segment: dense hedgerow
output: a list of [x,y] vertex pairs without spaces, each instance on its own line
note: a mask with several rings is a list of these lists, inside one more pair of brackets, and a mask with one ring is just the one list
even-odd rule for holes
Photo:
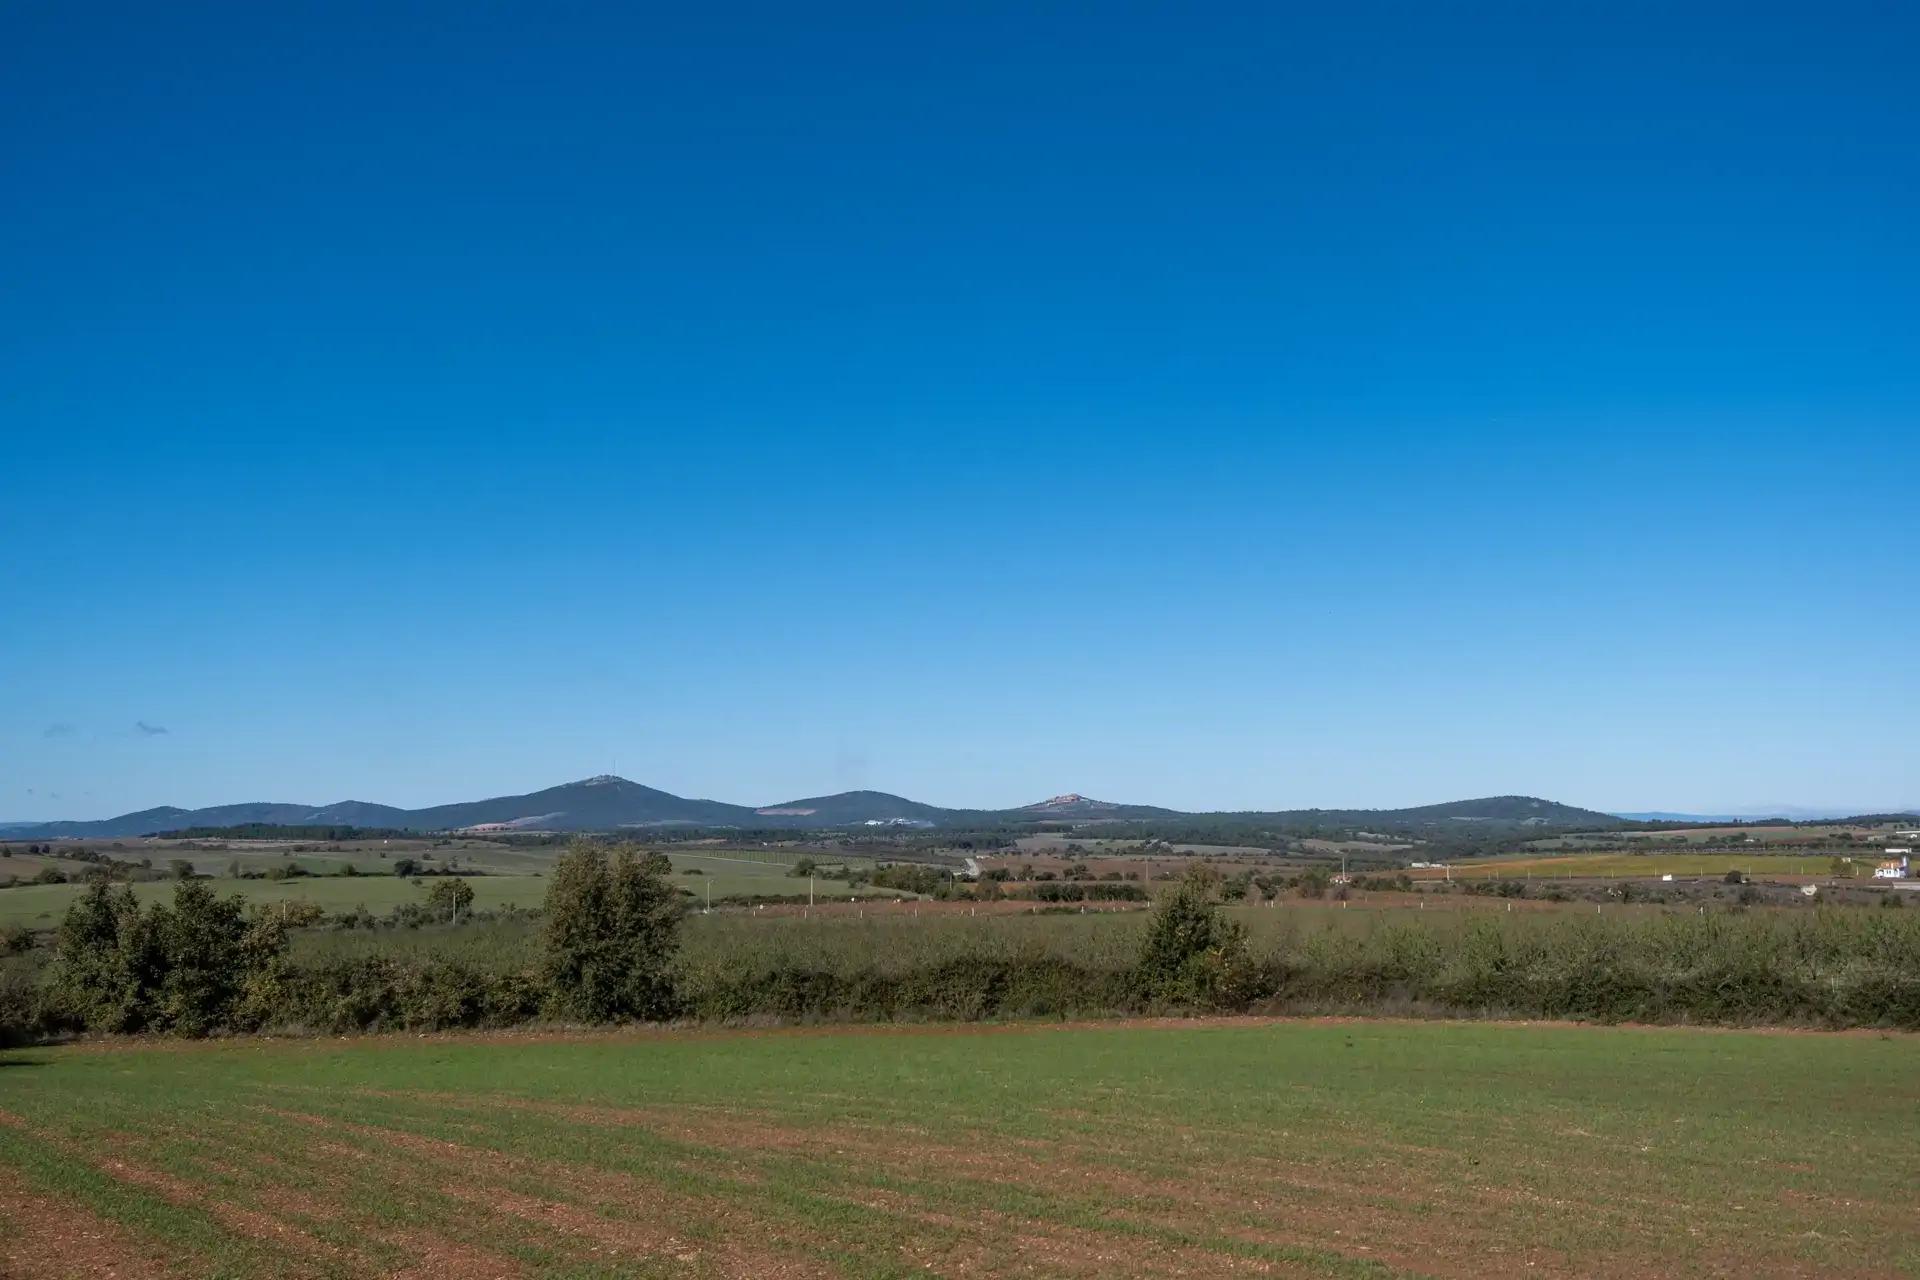
[[1448,1016],[1920,1029],[1920,913],[1822,909],[1790,913],[1732,910],[1638,918],[1562,915],[1382,919],[1305,928],[1288,912],[1223,913],[1220,882],[1198,871],[1163,894],[1151,915],[801,921],[711,916],[684,930],[680,903],[657,862],[579,845],[564,858],[546,916],[463,929],[314,931],[291,949],[284,929],[188,882],[170,906],[139,909],[125,891],[98,885],[69,914],[57,951],[0,956],[0,1032],[17,1041],[82,1029],[182,1033],[276,1030],[329,1033],[679,1018],[713,1021],[913,1021],[1098,1016],[1167,1011],[1408,1013]]

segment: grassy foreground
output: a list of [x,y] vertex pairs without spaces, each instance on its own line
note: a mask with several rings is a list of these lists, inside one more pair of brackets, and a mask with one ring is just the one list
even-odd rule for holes
[[1920,1039],[1906,1036],[1775,1034],[1444,1023],[1237,1023],[951,1030],[658,1033],[68,1047],[0,1053],[0,1275],[344,1276],[1507,1275],[1887,1275],[1920,1272],[1920,1228],[1909,1205],[1920,1160]]

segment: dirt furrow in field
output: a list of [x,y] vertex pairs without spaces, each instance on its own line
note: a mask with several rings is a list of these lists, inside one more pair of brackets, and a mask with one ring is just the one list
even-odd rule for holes
[[99,1217],[77,1201],[33,1192],[18,1172],[0,1165],[0,1215],[6,1219],[6,1230],[0,1234],[0,1276],[10,1280],[161,1280],[167,1273],[148,1245],[128,1229]]
[[273,1240],[305,1252],[337,1256],[338,1248],[277,1217],[215,1198],[212,1188],[194,1184],[171,1174],[116,1158],[95,1158],[96,1167],[118,1180],[150,1190],[169,1202],[203,1211],[232,1233],[249,1238]]
[[[967,1222],[933,1208],[911,1193],[864,1188],[834,1198],[944,1228],[950,1243],[936,1246],[923,1241],[902,1246],[915,1262],[958,1274],[984,1274],[990,1269],[983,1259],[996,1253],[1017,1255],[1024,1269],[1040,1264],[1046,1272],[1061,1274],[1187,1275],[1225,1273],[1285,1274],[1294,1268],[1285,1261],[1242,1257],[1194,1246],[1162,1243],[1135,1231],[1108,1233],[1048,1219],[983,1211]],[[636,1193],[658,1198],[661,1188],[613,1171],[584,1172],[578,1167],[507,1156],[439,1139],[365,1126],[346,1126],[386,1142],[468,1168],[490,1165],[495,1177],[536,1176],[591,1198],[611,1195],[623,1205]],[[752,1136],[769,1140],[723,1144],[723,1149],[757,1150],[770,1147],[846,1155],[902,1155],[868,1143],[821,1146],[792,1131],[755,1129]],[[1006,1162],[984,1153],[969,1153],[981,1166],[970,1173],[984,1181],[1017,1181],[1048,1191],[1063,1174],[1073,1179],[1087,1174],[1086,1166],[1027,1164],[1020,1179],[1008,1179]],[[1337,1238],[1337,1233],[1325,1240],[1290,1240],[1277,1243],[1360,1259],[1384,1260]],[[944,1151],[914,1146],[911,1160],[915,1176],[945,1176]],[[709,1218],[726,1210],[719,1204],[689,1200],[673,1215],[696,1214]],[[1192,1222],[1167,1223],[1172,1238],[1190,1233]],[[712,1137],[709,1133],[664,1126],[676,1137]],[[472,1099],[434,1098],[437,1105],[473,1106]],[[761,1274],[752,1260],[743,1258],[744,1268],[729,1274]],[[968,1234],[988,1238],[963,1243],[951,1237]]]
[[[508,1215],[562,1235],[593,1241],[612,1250],[706,1264],[724,1275],[792,1280],[835,1275],[832,1267],[801,1255],[748,1245],[743,1236],[779,1242],[770,1224],[756,1221],[735,1205],[679,1195],[656,1183],[621,1172],[590,1169],[532,1157],[524,1157],[379,1126],[345,1123],[288,1111],[275,1113],[325,1132],[331,1130],[367,1138],[406,1156],[405,1169],[418,1178],[424,1160],[433,1170],[435,1188],[443,1195]],[[550,1184],[597,1207],[589,1208],[526,1194],[503,1184],[515,1180]],[[691,1220],[723,1227],[719,1241],[691,1241],[676,1227]],[[360,1148],[340,1147],[338,1154],[368,1157]],[[618,1218],[597,1211],[601,1207],[616,1210]]]
[[1460,1188],[1443,1184],[1438,1177],[1383,1182],[1379,1168],[1369,1168],[1364,1177],[1342,1178],[1310,1165],[1267,1169],[1258,1180],[1224,1170],[1204,1169],[1188,1180],[1157,1179],[1135,1174],[1109,1162],[1122,1152],[1109,1146],[1079,1153],[1058,1142],[1027,1138],[1018,1156],[985,1140],[976,1147],[934,1142],[926,1131],[906,1125],[877,1128],[780,1126],[734,1113],[669,1111],[635,1108],[595,1108],[561,1104],[513,1103],[597,1127],[626,1124],[692,1144],[747,1151],[780,1151],[841,1160],[918,1180],[938,1181],[957,1176],[1055,1194],[1063,1187],[1096,1186],[1119,1199],[1113,1212],[1175,1231],[1192,1229],[1193,1219],[1135,1207],[1160,1202],[1201,1211],[1211,1219],[1254,1212],[1275,1214],[1275,1230],[1257,1234],[1229,1225],[1216,1227],[1224,1236],[1354,1254],[1356,1238],[1393,1240],[1397,1244],[1362,1253],[1393,1265],[1429,1268],[1437,1261],[1454,1260],[1470,1275],[1487,1245],[1498,1240],[1469,1202],[1448,1221],[1435,1224],[1418,1214],[1390,1212],[1361,1202],[1386,1197],[1413,1204],[1444,1194],[1460,1205]]
[[[37,1132],[18,1119],[0,1111],[0,1123],[10,1123],[121,1182],[142,1188],[173,1204],[203,1212],[236,1237],[270,1241],[299,1252],[320,1256],[370,1274],[384,1274],[390,1269],[363,1253],[346,1251],[311,1234],[290,1218],[303,1216],[315,1220],[342,1219],[341,1206],[330,1204],[322,1197],[303,1196],[281,1187],[256,1188],[250,1198],[274,1212],[268,1213],[218,1198],[216,1189],[119,1157],[106,1157],[56,1135]],[[421,1280],[453,1280],[457,1277],[497,1280],[521,1274],[517,1264],[421,1229],[362,1229],[369,1239],[398,1248],[418,1261],[398,1273]],[[328,1269],[296,1258],[282,1259],[279,1274],[319,1276]],[[11,1273],[0,1273],[0,1280],[12,1280]]]
[[[1540,1277],[1673,1275],[1720,1258],[1736,1270],[1751,1270],[1750,1243],[1735,1238],[1695,1244],[1685,1259],[1672,1256],[1674,1232],[1701,1229],[1674,1206],[1649,1204],[1632,1216],[1605,1210],[1608,1203],[1623,1203],[1624,1186],[1574,1199],[1546,1196],[1523,1187],[1474,1184],[1453,1168],[1454,1154],[1434,1149],[1404,1149],[1414,1160],[1357,1158],[1334,1168],[1262,1155],[1243,1156],[1238,1167],[1196,1166],[1188,1179],[1149,1178],[1115,1166],[1127,1149],[1111,1142],[1078,1148],[1055,1140],[1023,1139],[1016,1154],[997,1135],[972,1146],[938,1142],[918,1126],[785,1126],[724,1109],[660,1109],[488,1100],[594,1127],[634,1127],[687,1144],[733,1151],[793,1153],[935,1183],[958,1176],[1058,1195],[1060,1189],[1091,1185],[1112,1194],[1115,1218],[1179,1234],[1203,1224],[1222,1237],[1273,1246],[1311,1248],[1445,1277],[1509,1273]],[[1513,1241],[1543,1241],[1544,1230],[1596,1212],[1609,1219],[1635,1216],[1604,1255],[1540,1243],[1518,1248]],[[472,1108],[474,1099],[435,1095],[434,1103]],[[1444,1203],[1444,1214],[1417,1207]]]

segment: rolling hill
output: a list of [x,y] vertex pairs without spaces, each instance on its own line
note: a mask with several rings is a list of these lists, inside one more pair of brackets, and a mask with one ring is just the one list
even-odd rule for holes
[[533,792],[411,810],[353,800],[321,806],[263,802],[194,809],[159,807],[97,821],[42,823],[8,830],[9,839],[139,837],[172,830],[260,823],[297,826],[340,825],[433,831],[471,829],[602,831],[656,827],[729,827],[739,829],[821,829],[871,825],[930,827],[1056,821],[1103,823],[1169,822],[1408,829],[1471,826],[1589,828],[1625,825],[1616,817],[1533,797],[1503,796],[1394,810],[1300,810],[1271,812],[1187,813],[1164,808],[1102,801],[1068,793],[1015,809],[998,811],[947,809],[876,791],[857,791],[787,801],[759,807],[680,797],[609,774]]

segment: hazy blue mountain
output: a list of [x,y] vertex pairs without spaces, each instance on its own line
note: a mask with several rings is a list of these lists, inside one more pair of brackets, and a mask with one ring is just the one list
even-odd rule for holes
[[[165,806],[96,821],[43,823],[26,829],[33,837],[70,838],[97,838],[146,835],[191,826],[219,827],[256,823],[280,825],[308,825],[338,823],[373,826],[395,826],[403,824],[393,820],[405,816],[404,811],[385,806],[349,802],[323,807],[287,803],[255,802],[189,810]],[[352,817],[336,816],[342,813],[353,813]]]
[[1096,800],[1074,793],[1066,793],[1022,807],[1012,813],[1035,818],[1052,818],[1082,820],[1126,820],[1172,818],[1195,816],[1168,809],[1151,806],[1131,805]]
[[833,826],[881,822],[941,825],[949,822],[962,812],[924,804],[886,793],[871,791],[854,791],[784,802],[754,810],[754,818],[759,823],[777,825]]
[[441,830],[507,822],[546,830],[606,830],[624,827],[675,825],[726,826],[757,825],[752,808],[708,800],[686,799],[608,774],[535,792],[404,812],[396,825],[424,830]]
[[1046,820],[1131,822],[1176,821],[1204,825],[1253,824],[1409,828],[1472,823],[1590,828],[1620,821],[1612,816],[1532,797],[1502,796],[1397,810],[1299,810],[1279,812],[1189,813],[1153,806],[1127,805],[1068,793],[1010,811],[950,810],[882,792],[856,791],[756,807],[681,797],[607,774],[531,793],[410,810],[352,800],[322,806],[260,802],[195,809],[160,807],[98,821],[31,824],[10,830],[11,839],[135,837],[190,827],[217,827],[256,823],[299,826],[330,824],[435,831],[494,826],[521,829],[597,831],[668,826],[818,829],[877,823],[930,826]]
[[1439,823],[1468,823],[1477,822],[1572,827],[1612,824],[1618,820],[1612,815],[1529,796],[1498,796],[1392,810],[1350,810],[1308,811],[1338,816],[1337,821],[1368,822],[1387,818],[1396,825],[1405,826]]

